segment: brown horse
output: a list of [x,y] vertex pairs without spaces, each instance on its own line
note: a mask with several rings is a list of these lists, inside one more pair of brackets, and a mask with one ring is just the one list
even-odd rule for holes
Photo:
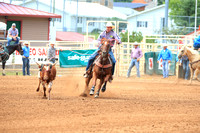
[[[110,45],[110,41],[104,38],[101,41],[102,46],[99,52],[99,54],[92,65],[91,66],[88,71],[89,71],[89,76],[85,81],[85,89],[82,95],[83,96],[87,96],[87,91],[89,83],[93,76],[93,85],[90,91],[90,95],[93,95],[94,93],[97,79],[100,79],[100,82],[98,86],[98,89],[95,95],[95,97],[96,99],[99,95],[102,84],[103,85],[102,90],[103,93],[106,89],[106,87],[107,81],[111,81],[112,77],[112,71],[111,73],[112,66],[112,62],[108,54],[111,47]],[[103,84],[104,83],[104,86]]]
[[[200,81],[197,77],[200,72],[200,57],[198,52],[186,46],[183,46],[180,51],[178,56],[179,60],[182,56],[186,55],[188,58],[190,62],[190,69],[191,75],[190,80],[190,84],[192,83],[192,79],[193,79]],[[194,78],[193,77],[194,75]]]

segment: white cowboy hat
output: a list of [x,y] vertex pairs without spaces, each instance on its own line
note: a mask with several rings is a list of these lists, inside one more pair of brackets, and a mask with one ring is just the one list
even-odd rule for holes
[[164,46],[162,47],[168,46],[166,43],[162,45]]
[[29,42],[27,41],[26,41],[22,44],[26,45],[27,43],[29,46]]
[[55,41],[52,41],[48,44],[54,44],[55,46]]
[[139,43],[138,42],[134,42],[133,45],[136,46],[134,45],[139,45]]
[[16,26],[16,24],[14,23],[12,23],[12,26]]
[[106,27],[112,27],[113,28],[114,27],[111,22],[107,22]]

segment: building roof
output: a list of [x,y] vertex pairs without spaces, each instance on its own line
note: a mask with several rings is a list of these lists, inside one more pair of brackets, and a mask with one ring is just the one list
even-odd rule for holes
[[0,16],[14,16],[29,17],[33,17],[48,18],[61,18],[61,15],[59,15],[51,13],[46,12],[33,9],[20,6],[6,3],[2,2],[0,2]]
[[[114,10],[107,7],[101,5],[97,3],[80,2],[78,2],[78,14],[77,11],[77,2],[71,1],[66,1],[65,4],[65,12],[71,14],[69,15],[74,16],[78,15],[80,17],[84,17],[101,18],[110,18],[115,17],[126,20],[127,18],[127,16],[126,15]],[[63,4],[63,1],[59,1],[61,2],[55,3],[55,8],[59,10],[62,10],[60,6]],[[49,6],[50,6],[50,3],[46,3],[42,0],[39,2],[41,2]]]
[[114,1],[113,6],[118,7],[123,7],[130,8],[135,9],[133,8],[138,8],[142,7],[147,6],[147,4],[139,3],[129,3],[119,2],[115,2]]
[[[56,41],[84,41],[84,35],[81,34],[76,32],[68,32],[56,31]],[[94,40],[92,38],[88,38],[88,41],[91,42]]]
[[161,8],[165,7],[165,4],[159,6],[157,6],[153,8],[148,9],[137,13],[138,14],[133,14],[127,17],[128,18],[134,17],[139,15],[153,11],[158,9]]
[[147,4],[144,0],[133,0],[132,3],[140,3]]
[[124,7],[115,7],[114,5],[113,10],[115,10],[122,13],[128,15],[126,16],[131,15],[138,13],[139,12],[133,9]]

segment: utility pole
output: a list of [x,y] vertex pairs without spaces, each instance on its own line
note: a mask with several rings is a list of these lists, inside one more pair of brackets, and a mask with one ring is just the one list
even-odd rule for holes
[[169,0],[165,0],[165,28],[169,27],[168,26],[168,10],[169,4]]
[[77,6],[76,19],[76,32],[78,32],[77,24],[78,22],[78,0],[77,1]]
[[[53,12],[55,15],[55,0],[53,0]],[[53,18],[53,26],[54,28],[54,24],[55,18]]]
[[196,0],[195,11],[195,32],[194,36],[196,37],[196,33],[197,21],[197,0]]
[[65,20],[65,0],[63,0],[63,17],[62,15],[63,23],[62,21],[63,25],[63,31],[65,31],[65,26],[64,28],[65,24],[64,26]]

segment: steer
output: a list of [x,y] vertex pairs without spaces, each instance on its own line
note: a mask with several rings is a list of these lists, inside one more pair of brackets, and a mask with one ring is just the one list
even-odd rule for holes
[[54,78],[55,80],[56,74],[56,66],[55,68],[56,63],[52,64],[51,63],[45,64],[41,64],[43,65],[36,63],[40,69],[38,76],[39,80],[39,84],[37,90],[35,91],[39,91],[40,87],[41,82],[42,83],[44,92],[44,98],[46,98],[46,89],[45,85],[47,85],[49,90],[48,89],[49,95],[48,100],[50,100],[50,92],[52,88],[51,89],[53,82]]

